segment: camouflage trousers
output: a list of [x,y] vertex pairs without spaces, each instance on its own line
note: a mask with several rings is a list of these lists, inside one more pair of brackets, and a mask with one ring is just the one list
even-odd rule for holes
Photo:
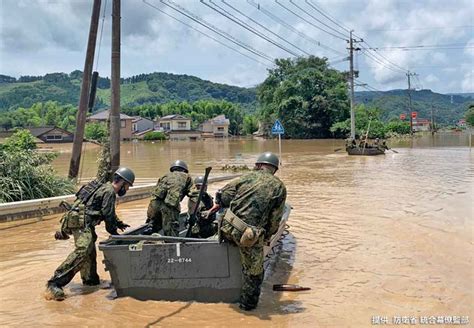
[[82,230],[77,230],[73,232],[75,244],[75,249],[55,271],[54,275],[48,282],[48,284],[53,284],[57,286],[62,287],[68,284],[72,280],[76,273],[80,271],[82,282],[86,285],[96,285],[101,282],[97,273],[97,269],[95,241],[97,240],[97,236],[93,227],[89,227]]
[[162,229],[165,236],[179,236],[179,210],[166,204],[160,199],[152,199],[149,204],[147,212],[147,222],[151,222],[152,226],[152,232],[157,233]]
[[240,304],[250,307],[256,307],[258,303],[264,276],[263,234],[257,243],[251,247],[243,247],[238,244],[242,233],[233,228],[225,221],[221,230],[225,239],[234,243],[239,247],[241,263],[242,264],[243,282],[240,298]]

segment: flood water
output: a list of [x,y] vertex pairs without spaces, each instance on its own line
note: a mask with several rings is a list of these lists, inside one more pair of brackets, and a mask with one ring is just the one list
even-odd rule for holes
[[[371,327],[372,316],[387,316],[390,321],[395,316],[412,316],[416,318],[434,316],[469,316],[469,327],[474,319],[473,213],[474,195],[474,151],[469,151],[467,134],[439,134],[390,144],[398,153],[388,151],[385,156],[367,157],[348,156],[342,151],[333,151],[343,146],[341,140],[283,140],[283,167],[277,174],[287,186],[289,203],[294,207],[289,220],[290,228],[279,255],[269,266],[258,310],[243,314],[236,305],[181,302],[138,301],[127,297],[114,299],[112,289],[83,288],[78,275],[65,290],[69,297],[63,302],[45,301],[42,295],[46,281],[73,248],[72,241],[55,241],[52,236],[58,225],[58,216],[0,225],[0,326],[20,326],[213,327]],[[127,143],[122,145],[122,164],[134,169],[139,179],[152,180],[166,172],[171,161],[179,158],[188,162],[192,175],[201,174],[210,164],[216,173],[223,164],[252,164],[258,153],[268,150],[278,152],[277,141],[235,140],[207,140],[197,142]],[[144,222],[148,199],[118,205],[118,215],[133,227]],[[95,175],[96,146],[87,145],[84,154],[83,178]],[[54,148],[63,151],[55,163],[57,170],[66,175],[70,154],[70,146],[61,145]],[[312,288],[305,292],[272,292],[272,285],[289,282]],[[110,280],[101,263],[102,254],[98,252],[99,275],[105,280],[104,288]],[[98,226],[99,240],[107,238],[103,226]],[[210,186],[212,192],[226,183],[221,182]]]

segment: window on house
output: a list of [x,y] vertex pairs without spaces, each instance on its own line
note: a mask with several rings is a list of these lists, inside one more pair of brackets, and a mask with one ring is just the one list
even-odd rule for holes
[[186,128],[187,126],[187,122],[178,122],[178,128]]
[[125,128],[126,126],[126,121],[125,120],[121,120],[121,128]]
[[220,131],[224,131],[224,127],[218,127],[217,130]]
[[51,141],[56,140],[54,141],[62,140],[63,138],[63,136],[61,135],[47,135],[46,138],[46,140]]

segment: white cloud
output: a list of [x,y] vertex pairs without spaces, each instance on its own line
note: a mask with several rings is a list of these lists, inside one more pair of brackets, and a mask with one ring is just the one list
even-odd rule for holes
[[[217,43],[179,23],[140,1],[134,0],[122,2],[122,71],[125,76],[156,71],[184,73],[207,79],[244,86],[253,85],[264,80],[267,74],[265,67]],[[26,0],[0,0],[0,73],[11,75],[43,74],[54,71],[71,71],[83,67],[92,2],[85,0],[66,1]],[[375,47],[428,44],[446,44],[451,43],[474,44],[472,30],[458,27],[472,24],[474,17],[474,2],[467,0],[453,0],[447,5],[445,0],[422,0],[418,1],[376,0],[319,0],[316,4]],[[425,87],[442,92],[454,92],[469,89],[472,84],[473,48],[457,50],[413,51],[379,51],[384,65],[379,64],[364,56],[360,56],[359,64],[360,80],[379,89],[406,88],[406,78],[403,73],[396,73],[383,66],[392,66],[388,60],[404,68],[413,68],[419,75]],[[238,39],[271,57],[290,57],[288,53],[261,39],[203,5],[199,1],[173,0],[182,6]],[[282,26],[242,0],[228,0],[231,4],[280,35],[286,40],[295,44],[309,53],[334,59],[343,56],[315,45]],[[260,5],[301,32],[346,55],[346,41],[335,38],[310,25],[277,5],[271,0],[259,0]],[[101,75],[109,75],[110,65],[110,19],[111,2],[109,0],[100,58]],[[234,48],[238,46],[220,37],[189,19],[165,7],[157,0],[147,1]],[[345,34],[341,28],[326,20],[302,1],[297,1],[298,5]],[[343,63],[336,66],[347,71],[348,63]],[[285,1],[285,5],[299,13],[294,6]],[[286,42],[276,39],[278,43],[290,48]],[[256,57],[245,50],[239,49],[250,56]],[[442,27],[437,30],[429,27]],[[268,32],[263,32],[273,38]]]

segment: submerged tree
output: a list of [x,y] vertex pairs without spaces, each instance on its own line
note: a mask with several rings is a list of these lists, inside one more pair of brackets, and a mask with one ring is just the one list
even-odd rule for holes
[[28,130],[19,130],[2,145],[0,145],[0,203],[33,199],[58,196],[68,194],[74,192],[75,188],[73,182],[63,177],[58,176],[51,164],[53,160],[57,157],[57,153],[39,153],[36,149],[35,139]]
[[262,123],[269,125],[276,119],[280,119],[285,128],[286,136],[293,138],[310,138],[327,137],[331,135],[329,130],[333,123],[343,120],[349,116],[349,105],[346,80],[344,74],[328,67],[327,59],[311,56],[307,58],[287,59],[276,59],[276,69],[269,70],[269,75],[257,90],[258,99],[262,108],[261,111]]

